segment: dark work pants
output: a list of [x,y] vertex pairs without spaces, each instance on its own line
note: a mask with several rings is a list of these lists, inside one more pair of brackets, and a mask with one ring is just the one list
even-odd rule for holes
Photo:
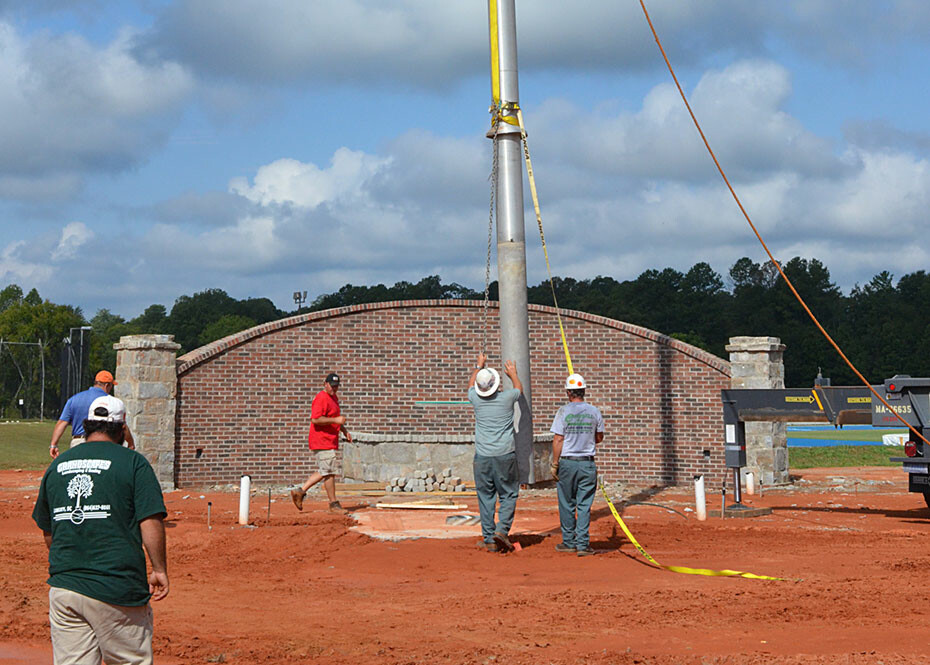
[[[487,543],[493,542],[493,535],[495,531],[508,535],[512,525],[519,488],[516,453],[512,452],[504,455],[491,457],[475,455],[473,465],[475,482],[480,514],[483,540]],[[495,509],[498,496],[500,501],[498,513],[499,522],[495,525]]]
[[559,461],[558,479],[558,501],[561,531],[564,544],[580,550],[589,548],[589,535],[590,515],[597,484],[597,475],[595,462],[574,460],[563,456]]

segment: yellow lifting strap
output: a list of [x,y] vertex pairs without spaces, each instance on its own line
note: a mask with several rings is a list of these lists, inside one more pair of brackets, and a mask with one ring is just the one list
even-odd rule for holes
[[490,64],[492,85],[492,96],[494,107],[500,107],[500,71],[499,48],[499,32],[497,16],[497,0],[488,0],[489,11],[490,55],[491,60]]
[[600,488],[607,503],[614,517],[629,540],[648,562],[657,568],[675,573],[706,576],[721,576],[763,580],[784,581],[784,578],[773,577],[726,569],[722,570],[702,569],[677,566],[669,566],[661,564],[652,557],[638,542],[621,518],[614,505],[611,501],[602,483]]
[[[499,36],[497,16],[497,0],[488,0],[491,62],[490,61],[493,105],[489,110],[492,114],[492,127],[496,128],[500,121],[520,128],[529,184],[546,264],[548,278],[555,308],[565,357],[569,375],[574,373],[566,336],[559,309],[552,276],[549,257],[543,229],[537,190],[528,147],[527,134],[523,120],[522,111],[517,103],[501,101],[500,82],[500,69]],[[504,110],[517,115],[504,115]]]
[[521,133],[529,184],[537,223],[546,264],[548,279],[556,312],[561,338],[569,375],[573,374],[574,372],[566,337],[560,313],[553,281],[547,247],[544,234],[538,197],[528,144],[526,131],[521,110],[516,105],[516,111]]
[[503,110],[515,111],[516,105],[511,103],[501,103],[499,37],[497,0],[488,0],[489,29],[490,45],[490,64],[492,84],[492,94],[493,106],[489,109],[492,114],[492,128],[500,121],[515,126],[519,125],[517,119],[511,115],[504,115]]

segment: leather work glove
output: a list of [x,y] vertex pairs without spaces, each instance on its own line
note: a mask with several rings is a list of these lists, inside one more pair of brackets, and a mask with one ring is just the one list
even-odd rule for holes
[[557,461],[550,464],[550,472],[553,479],[557,481],[559,480],[558,476],[559,464]]

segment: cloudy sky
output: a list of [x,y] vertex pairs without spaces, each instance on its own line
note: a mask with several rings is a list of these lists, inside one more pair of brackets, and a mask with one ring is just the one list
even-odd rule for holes
[[[13,282],[58,302],[134,316],[154,302],[170,307],[177,296],[216,286],[236,297],[269,297],[282,309],[293,309],[292,292],[307,289],[310,298],[343,285],[414,280],[432,273],[476,288],[483,285],[491,144],[485,137],[490,97],[486,1],[475,0],[0,0],[0,286]],[[930,198],[930,74],[930,4],[922,0],[700,0],[650,0],[647,5],[698,117],[744,203],[779,258],[820,257],[844,290],[886,269],[898,276],[928,267],[930,237],[924,224]],[[705,260],[723,274],[742,255],[761,262],[765,257],[709,160],[675,90],[636,0],[517,0],[520,84],[554,273],[582,278],[603,274],[626,280],[649,268],[686,268]],[[529,282],[542,281],[545,271],[527,191]]]

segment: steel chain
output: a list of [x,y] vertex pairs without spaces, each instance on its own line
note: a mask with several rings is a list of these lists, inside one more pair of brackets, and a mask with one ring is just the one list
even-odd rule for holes
[[489,298],[489,291],[491,267],[492,240],[498,176],[498,151],[497,130],[496,128],[493,139],[493,146],[492,167],[490,176],[489,215],[484,296],[483,309],[483,341],[482,352],[487,355],[489,324],[488,320]]

